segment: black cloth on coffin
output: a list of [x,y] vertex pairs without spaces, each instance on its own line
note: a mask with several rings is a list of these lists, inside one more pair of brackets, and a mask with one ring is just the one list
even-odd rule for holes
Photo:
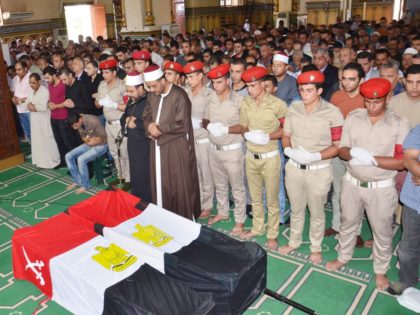
[[204,315],[209,314],[215,305],[211,293],[195,292],[179,282],[171,279],[150,266],[146,264],[139,268],[135,273],[125,279],[106,289],[104,297],[104,306],[103,315],[138,315],[142,314],[153,315]]
[[172,254],[165,254],[165,274],[170,278],[175,279],[196,292],[211,292],[216,303],[214,314],[238,314],[245,311],[263,291],[266,286],[267,254],[261,246],[255,243],[238,241],[226,235],[203,226],[199,237],[189,245]]

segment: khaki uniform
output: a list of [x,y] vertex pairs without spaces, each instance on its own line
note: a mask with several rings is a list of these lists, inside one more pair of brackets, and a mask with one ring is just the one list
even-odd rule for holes
[[[243,166],[244,162],[243,143],[243,137],[239,134],[230,134],[220,137],[215,137],[209,132],[211,142],[209,152],[209,158],[210,166],[213,177],[216,193],[218,214],[225,217],[229,216],[229,183],[230,185],[235,204],[234,214],[236,223],[244,223],[246,218],[246,195],[244,183],[244,175]],[[212,123],[218,122],[222,123],[226,126],[231,126],[239,124],[240,116],[240,108],[242,97],[232,91],[229,98],[222,102],[209,104],[209,118]]]
[[[347,167],[347,172],[342,181],[341,204],[341,227],[339,237],[339,261],[346,263],[351,259],[356,241],[357,227],[363,215],[363,209],[365,209],[373,234],[373,257],[375,274],[386,274],[392,254],[392,244],[393,232],[392,223],[393,215],[398,199],[395,183],[395,177],[398,171],[388,170],[372,166],[354,166],[349,163]],[[349,114],[344,126],[340,147],[361,147],[371,152],[374,156],[393,157],[395,144],[402,144],[409,131],[409,121],[387,110],[383,118],[372,126],[366,109],[358,109]]]
[[[290,159],[285,168],[286,174],[285,180],[286,188],[291,207],[291,213],[290,236],[289,245],[294,248],[298,248],[302,242],[302,235],[305,219],[305,212],[307,205],[310,212],[310,229],[309,233],[311,244],[311,252],[321,252],[321,246],[324,234],[325,226],[325,215],[324,208],[333,177],[332,173],[331,160],[323,160],[314,162],[307,167],[299,165]],[[312,113],[306,113],[305,106],[301,101],[293,103],[290,107],[285,122],[284,133],[291,137],[291,147],[296,149],[300,146],[310,152],[319,152],[327,148],[333,144],[331,133],[331,128],[343,126],[343,117],[339,109],[335,106],[321,99],[318,107]]]
[[[129,161],[127,147],[127,137],[123,137],[123,140],[120,146],[120,158],[118,155],[118,148],[115,141],[118,137],[122,137],[120,119],[123,114],[120,110],[103,107],[103,113],[106,121],[105,126],[107,137],[108,146],[115,163],[118,173],[118,177],[123,179],[127,182],[130,182]],[[123,103],[123,95],[125,92],[125,86],[123,81],[117,78],[115,84],[110,87],[107,82],[103,81],[99,84],[97,100],[100,100],[108,95],[111,99],[120,104]]]
[[[214,189],[212,175],[209,162],[209,149],[210,145],[209,134],[205,128],[194,129],[195,148],[200,188],[201,209],[212,209],[213,205],[213,199]],[[186,91],[191,101],[192,105],[191,116],[198,119],[209,119],[208,110],[210,104],[218,104],[218,99],[216,93],[212,90],[204,86],[197,95],[193,96],[190,88],[187,88]]]
[[[252,233],[259,235],[264,234],[264,215],[262,191],[264,185],[266,194],[266,204],[268,209],[267,234],[267,238],[274,239],[278,237],[279,229],[279,202],[278,198],[279,190],[280,168],[281,164],[278,147],[278,141],[271,139],[267,145],[258,145],[247,142],[246,167],[246,174],[251,198],[253,213],[253,222]],[[250,130],[261,130],[267,134],[277,131],[280,125],[279,119],[285,117],[287,110],[287,106],[284,102],[273,96],[266,94],[258,106],[253,98],[248,96],[243,99],[240,112],[240,124]]]

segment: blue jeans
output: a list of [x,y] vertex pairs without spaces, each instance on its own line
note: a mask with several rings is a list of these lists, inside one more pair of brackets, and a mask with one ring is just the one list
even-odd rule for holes
[[22,128],[27,139],[30,141],[31,137],[30,120],[30,114],[29,112],[27,113],[19,113],[19,117],[21,124]]
[[66,163],[72,177],[74,183],[80,185],[86,189],[90,186],[89,182],[89,178],[88,163],[93,160],[103,155],[107,152],[107,144],[91,147],[86,144],[82,144],[66,154],[65,157]]
[[402,215],[402,228],[403,232],[401,241],[399,245],[398,254],[400,267],[399,276],[400,282],[410,287],[416,287],[419,277],[420,251],[420,214],[415,210],[405,205],[404,204]]

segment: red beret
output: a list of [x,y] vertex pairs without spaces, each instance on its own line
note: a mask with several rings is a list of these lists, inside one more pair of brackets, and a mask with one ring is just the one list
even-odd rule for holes
[[117,60],[113,59],[109,59],[111,60],[106,60],[102,62],[99,64],[99,68],[102,70],[112,69],[117,68],[118,62],[117,64]]
[[200,61],[192,61],[194,62],[187,63],[183,68],[183,72],[186,74],[188,74],[199,71],[202,71],[204,64]]
[[151,59],[151,55],[149,51],[139,50],[141,51],[137,51],[132,54],[132,58],[135,60],[143,60],[147,61]]
[[311,71],[304,72],[299,75],[297,79],[297,82],[299,85],[304,84],[320,84],[324,83],[325,78],[322,72],[313,70]]
[[268,72],[266,68],[260,66],[257,66],[250,68],[245,71],[244,72],[241,77],[241,79],[245,82],[252,82],[257,81],[261,79],[268,74]]
[[172,70],[181,74],[182,72],[183,74],[183,68],[181,64],[176,62],[169,61],[167,62],[166,62],[164,66],[164,70]]
[[207,77],[210,79],[217,79],[226,76],[230,69],[230,64],[222,64],[218,66],[211,70],[207,73]]
[[365,97],[365,98],[374,99],[385,97],[391,90],[391,83],[387,79],[381,78],[372,78],[360,85],[360,91],[361,95]]

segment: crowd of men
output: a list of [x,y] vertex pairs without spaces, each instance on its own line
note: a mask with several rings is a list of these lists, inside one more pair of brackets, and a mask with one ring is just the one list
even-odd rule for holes
[[[107,154],[114,160],[120,182],[134,194],[190,219],[208,219],[209,225],[229,219],[229,209],[233,206],[235,224],[231,234],[244,239],[266,234],[268,249],[287,254],[301,247],[307,206],[310,213],[310,261],[315,264],[322,263],[322,238],[338,234],[339,246],[337,260],[327,263],[327,270],[338,270],[352,258],[354,247],[372,246],[377,287],[398,294],[408,287],[417,286],[420,257],[420,41],[420,27],[405,21],[363,21],[357,16],[351,21],[330,25],[290,27],[230,27],[172,37],[165,32],[161,38],[104,40],[79,37],[78,44],[71,41],[67,45],[44,38],[25,43],[18,40],[11,43],[10,52],[15,64],[8,69],[14,104],[20,119],[21,136],[31,142],[33,155],[37,150],[36,161],[42,160],[42,152],[55,146],[56,155],[47,157],[50,167],[68,166],[73,182],[68,189],[80,186],[76,192],[81,193],[89,188],[89,162]],[[403,235],[399,248],[400,282],[390,285],[386,275],[392,254],[393,224],[400,214],[399,199],[404,205],[402,216]],[[279,228],[286,220],[286,197],[290,204],[290,237],[287,245],[278,248]],[[360,236],[364,212],[372,229],[373,240],[364,242]],[[325,204],[332,188],[333,222],[325,222]],[[42,113],[51,120],[41,128],[34,117]],[[253,218],[251,231],[243,229],[247,215]],[[42,84],[49,97],[39,97]],[[216,200],[217,215],[210,216]],[[33,162],[41,167],[48,167],[41,162]]]

